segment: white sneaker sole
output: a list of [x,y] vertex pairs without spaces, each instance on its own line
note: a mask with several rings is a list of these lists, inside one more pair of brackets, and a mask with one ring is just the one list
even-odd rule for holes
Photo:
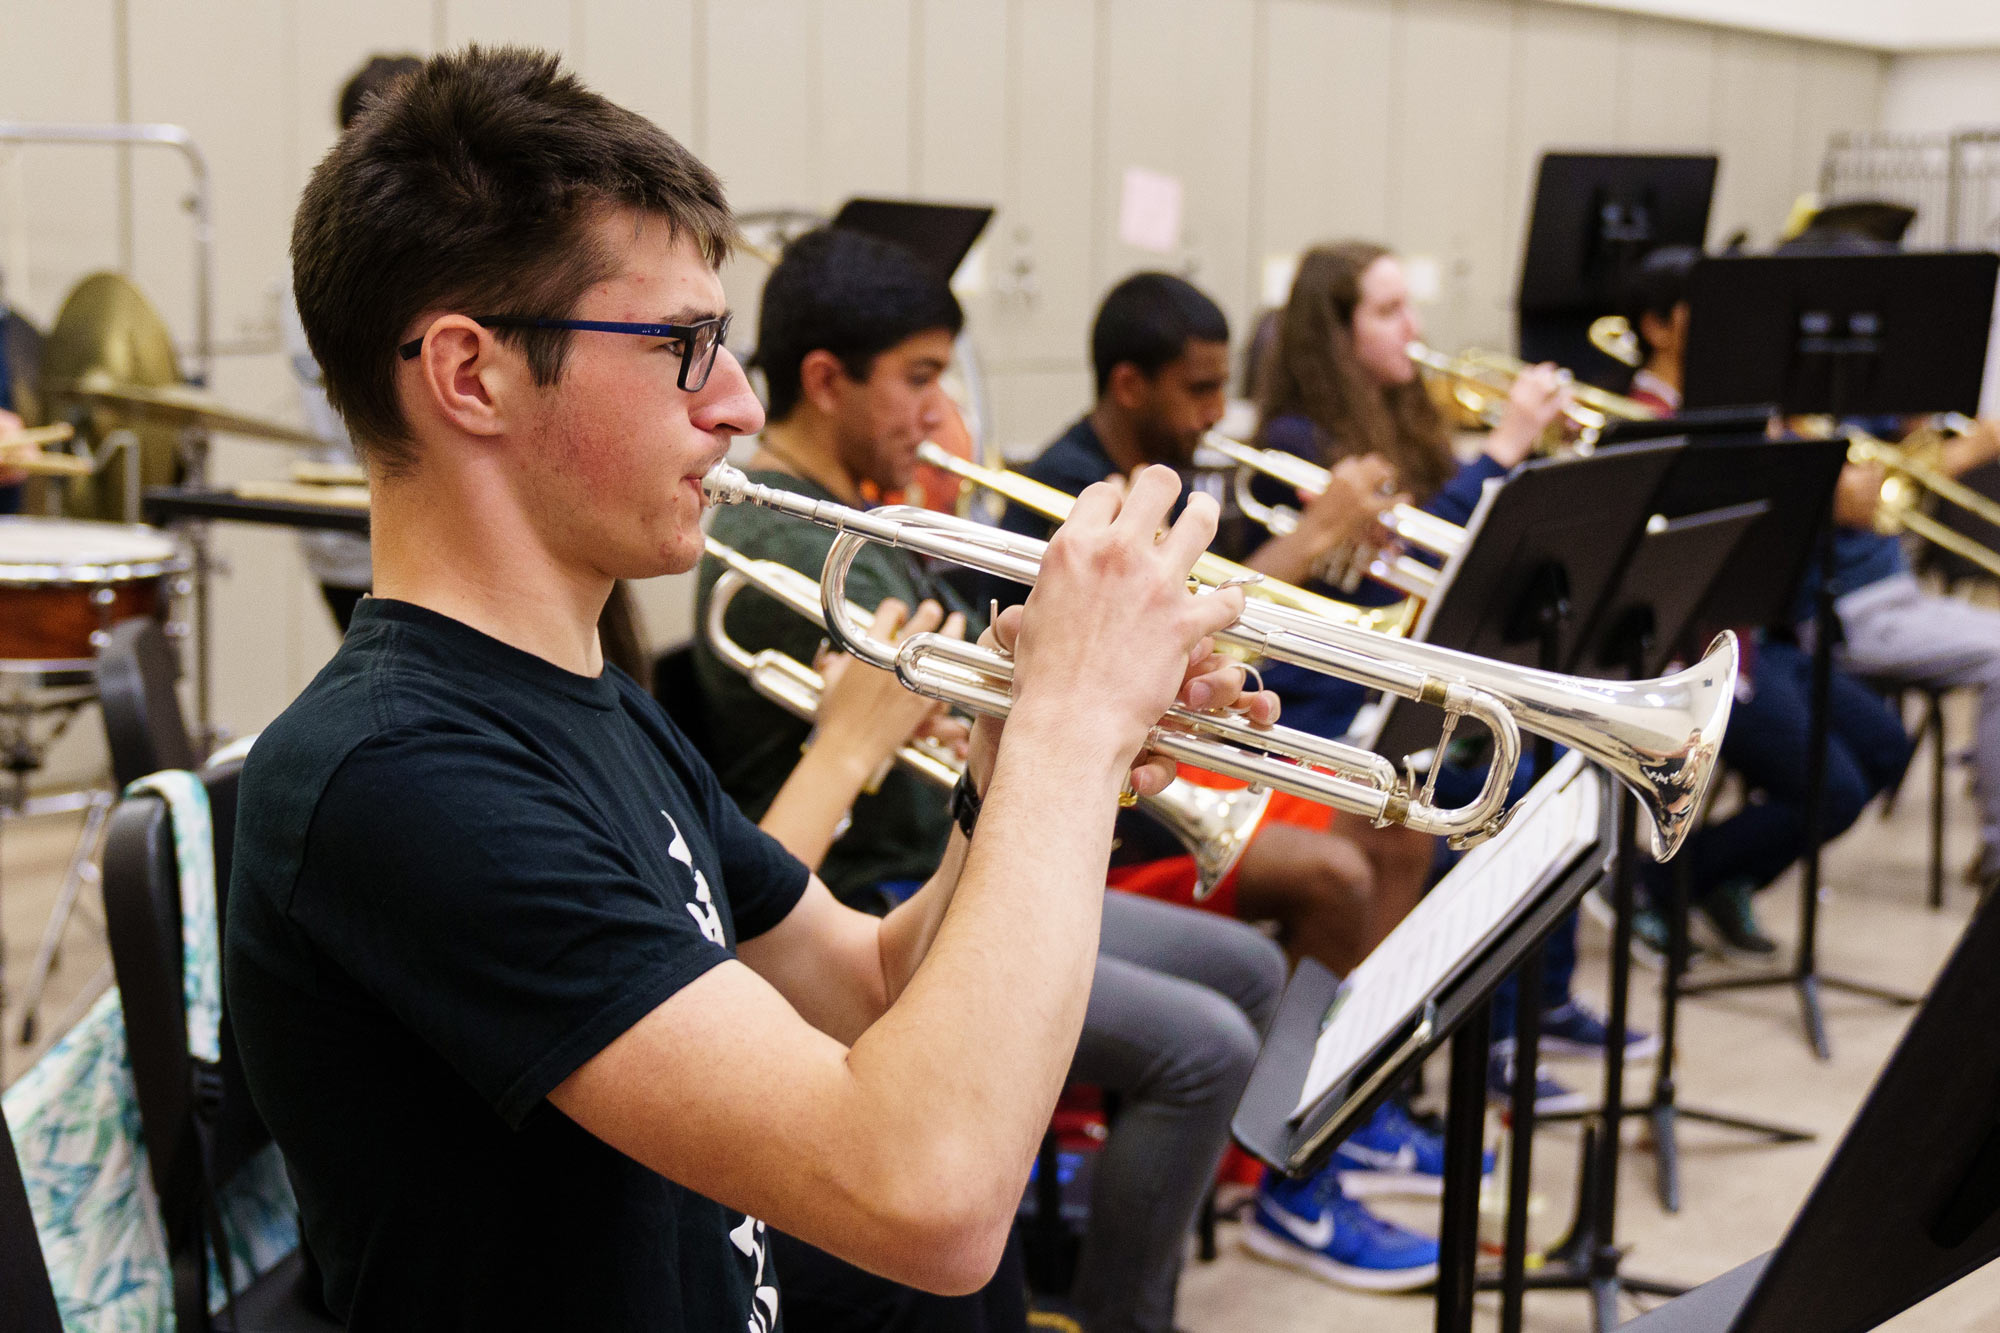
[[1339,1287],[1372,1292],[1397,1292],[1417,1290],[1434,1284],[1438,1275],[1435,1263],[1411,1269],[1387,1271],[1357,1268],[1341,1264],[1295,1243],[1273,1236],[1253,1222],[1240,1229],[1239,1242],[1244,1249],[1258,1258],[1314,1276]]
[[1341,1188],[1348,1197],[1354,1199],[1398,1197],[1437,1198],[1443,1194],[1441,1177],[1412,1172],[1392,1171],[1365,1168],[1341,1169],[1339,1176]]

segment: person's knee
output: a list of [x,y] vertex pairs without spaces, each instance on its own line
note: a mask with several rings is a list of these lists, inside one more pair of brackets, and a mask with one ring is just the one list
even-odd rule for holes
[[1260,1047],[1260,1038],[1248,1015],[1225,997],[1202,988],[1192,988],[1171,1023],[1162,1026],[1171,1047],[1162,1053],[1165,1058],[1158,1092],[1162,1099],[1182,1104],[1222,1102],[1233,1108],[1247,1082]]

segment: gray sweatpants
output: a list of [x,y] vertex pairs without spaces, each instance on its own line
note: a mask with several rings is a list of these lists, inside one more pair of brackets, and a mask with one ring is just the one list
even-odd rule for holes
[[1843,667],[1861,676],[1940,686],[1974,685],[1980,692],[1975,758],[1983,840],[1989,858],[2000,848],[2000,611],[1974,606],[1962,600],[1925,594],[1911,574],[1890,576],[1846,595],[1835,604],[1845,639],[1839,657]]
[[1222,916],[1111,890],[1107,892],[1098,963],[1071,1079],[1117,1091],[1120,1112],[1095,1165],[1090,1218],[1073,1295],[1091,1333],[1170,1333],[1186,1238],[1229,1139],[1229,1125],[1282,992],[1286,968],[1280,948],[1253,928]]

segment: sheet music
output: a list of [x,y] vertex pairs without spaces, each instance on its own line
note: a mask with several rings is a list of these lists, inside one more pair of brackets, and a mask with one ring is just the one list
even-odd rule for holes
[[1319,1037],[1301,1096],[1291,1116],[1295,1121],[1416,1014],[1444,982],[1454,966],[1488,936],[1517,905],[1596,840],[1601,812],[1601,775],[1572,750],[1531,789],[1503,831],[1467,854],[1344,982],[1330,1020]]

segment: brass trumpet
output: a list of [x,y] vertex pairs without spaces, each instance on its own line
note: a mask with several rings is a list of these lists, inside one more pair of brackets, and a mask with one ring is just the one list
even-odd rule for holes
[[[821,674],[809,665],[771,648],[752,652],[728,635],[725,616],[737,593],[751,586],[825,630],[827,626],[818,582],[783,563],[749,557],[712,538],[704,538],[705,552],[725,567],[713,587],[703,634],[722,662],[744,675],[759,695],[808,722],[816,718],[826,685]],[[1192,857],[1196,868],[1195,901],[1208,898],[1240,860],[1270,801],[1269,788],[1227,789],[1204,787],[1177,779],[1159,794],[1138,797],[1137,806],[1165,827]],[[950,789],[959,779],[964,764],[950,748],[922,736],[900,747],[893,761],[940,788]],[[871,620],[868,610],[850,602],[845,608],[848,620],[865,625]]]
[[1957,414],[1948,414],[1941,425],[1916,431],[1900,443],[1889,443],[1859,430],[1849,429],[1848,462],[1882,467],[1885,474],[1875,518],[1876,530],[1890,536],[1907,531],[1973,563],[2000,578],[2000,553],[1945,524],[1922,508],[1927,492],[1943,503],[1956,505],[1988,524],[2000,526],[2000,505],[1941,470],[1943,448],[1951,435],[1964,433],[1973,423]]
[[[1454,355],[1443,354],[1416,340],[1407,345],[1406,354],[1420,367],[1445,377],[1452,384],[1454,399],[1489,427],[1499,425],[1515,381],[1531,364],[1506,354],[1473,348]],[[1589,453],[1613,420],[1651,420],[1657,414],[1641,402],[1572,380],[1570,385],[1573,402],[1564,414],[1562,435],[1538,442],[1537,451],[1545,454],[1566,452]]]
[[[1268,505],[1257,499],[1250,486],[1258,473],[1285,483],[1307,497],[1322,495],[1332,482],[1330,470],[1286,451],[1260,448],[1211,431],[1203,438],[1206,446],[1239,464],[1234,481],[1236,502],[1245,515],[1279,537],[1297,529],[1298,512],[1286,506]],[[1429,552],[1447,563],[1465,545],[1464,529],[1407,504],[1394,505],[1377,522],[1399,542]],[[1434,594],[1438,570],[1424,562],[1396,552],[1365,550],[1354,553],[1346,563],[1357,581],[1362,574],[1412,597],[1427,599]]]
[[[1254,599],[1268,601],[1374,633],[1395,636],[1406,635],[1414,623],[1418,607],[1410,600],[1389,607],[1361,608],[1275,580],[1213,554],[1204,554],[1194,566],[1193,576],[1205,586],[1239,585]],[[982,487],[1057,524],[1065,520],[1076,497],[1019,473],[988,468],[953,455],[928,440],[918,446],[919,461],[954,474],[970,484]]]
[[[1733,634],[1723,633],[1700,662],[1672,676],[1637,682],[1587,680],[1494,662],[1430,644],[1389,639],[1351,624],[1253,598],[1217,642],[1439,707],[1446,713],[1442,748],[1461,717],[1472,716],[1491,734],[1493,754],[1480,794],[1463,807],[1433,804],[1434,768],[1421,789],[1373,752],[1288,728],[1254,726],[1238,715],[1172,708],[1148,734],[1146,747],[1210,771],[1290,792],[1382,824],[1394,823],[1464,843],[1493,833],[1504,820],[1523,727],[1581,751],[1629,786],[1650,814],[1654,855],[1664,861],[1679,848],[1713,773],[1734,693],[1738,654]],[[857,657],[897,674],[906,687],[976,713],[1004,717],[1011,707],[1012,659],[988,648],[935,634],[916,634],[894,645],[876,640],[847,613],[844,585],[852,561],[866,541],[897,546],[1019,583],[1034,583],[1047,544],[947,515],[897,506],[866,512],[754,483],[724,463],[703,480],[712,504],[755,503],[836,531],[819,584],[827,632]]]

